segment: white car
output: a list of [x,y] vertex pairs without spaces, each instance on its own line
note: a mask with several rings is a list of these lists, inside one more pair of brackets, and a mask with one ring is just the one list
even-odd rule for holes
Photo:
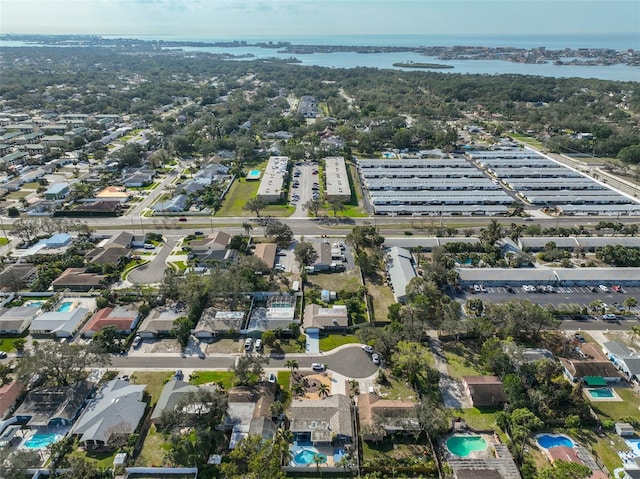
[[248,338],[245,340],[244,347],[245,351],[247,351],[247,352],[251,350],[253,345],[253,340],[252,338]]
[[325,365],[321,363],[312,363],[311,368],[314,371],[319,372],[323,372],[325,369]]
[[135,336],[132,342],[132,346],[135,348],[139,346],[141,342],[142,338],[139,336]]
[[256,351],[261,351],[263,347],[263,344],[261,339],[257,339],[255,342],[255,347]]
[[598,287],[602,292],[607,293],[609,292],[609,288],[606,286],[601,284],[601,285],[598,286]]
[[372,360],[375,365],[380,365],[381,361],[380,357],[377,353],[373,353],[372,356]]
[[374,352],[373,347],[372,347],[368,345],[363,345],[362,348],[366,353],[371,354]]

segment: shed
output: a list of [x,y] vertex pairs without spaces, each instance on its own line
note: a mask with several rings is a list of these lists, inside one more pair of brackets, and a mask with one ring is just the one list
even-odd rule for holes
[[615,425],[615,430],[617,435],[621,437],[633,437],[635,434],[634,428],[631,424],[624,422],[616,422]]

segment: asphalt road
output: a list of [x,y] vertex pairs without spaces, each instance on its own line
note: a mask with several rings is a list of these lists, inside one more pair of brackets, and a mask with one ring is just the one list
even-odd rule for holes
[[[265,367],[286,369],[285,365],[286,359],[295,359],[298,363],[300,369],[310,368],[312,363],[318,362],[324,364],[330,370],[350,378],[365,378],[374,374],[379,369],[373,363],[368,355],[362,350],[360,345],[350,345],[328,353],[313,355],[298,354],[280,355],[271,355]],[[223,355],[209,356],[203,359],[192,357],[151,355],[145,356],[113,356],[111,367],[169,370],[176,369],[227,369],[235,363],[238,355]]]
[[135,269],[130,272],[127,278],[130,282],[138,284],[150,284],[160,282],[164,276],[164,273],[167,266],[166,264],[166,260],[177,243],[177,240],[172,238],[167,238],[167,240],[162,247],[160,251],[151,262]]

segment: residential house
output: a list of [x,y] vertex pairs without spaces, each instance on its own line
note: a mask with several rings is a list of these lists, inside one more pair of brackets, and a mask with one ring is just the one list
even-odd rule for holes
[[10,308],[0,307],[0,334],[7,335],[21,335],[24,331],[28,329],[32,322],[40,312],[40,308],[28,306],[22,306],[20,307],[14,307]]
[[198,467],[187,468],[189,467],[126,467],[125,472],[124,479],[198,479]]
[[125,438],[134,433],[143,417],[147,406],[143,398],[145,385],[136,385],[120,379],[114,379],[105,384],[95,397],[88,405],[71,430],[71,434],[80,436],[79,443],[87,449],[111,449],[118,446],[113,443],[119,439]]
[[63,200],[70,192],[70,187],[69,183],[58,183],[53,185],[45,191],[44,196],[46,200]]
[[11,382],[6,384],[0,385],[0,419],[5,419],[16,404],[21,395],[24,387],[16,381]]
[[406,302],[407,296],[406,289],[410,281],[416,276],[411,253],[406,249],[398,247],[392,247],[386,250],[387,256],[387,269],[394,296],[397,302],[402,303]]
[[159,202],[152,206],[152,209],[157,212],[171,212],[175,213],[184,211],[187,203],[187,196],[183,194],[180,194],[169,200]]
[[234,449],[239,442],[250,434],[257,434],[266,439],[272,439],[276,429],[271,419],[270,407],[275,399],[277,385],[263,380],[253,388],[241,387],[232,388],[229,392],[228,406],[223,425],[226,430],[231,430],[231,437],[228,449]]
[[113,236],[109,239],[108,245],[119,246],[125,248],[132,248],[132,243],[134,240],[134,234],[124,231],[123,231]]
[[308,304],[304,311],[304,322],[303,322],[305,330],[311,328],[315,328],[329,330],[335,330],[347,328],[349,324],[349,319],[346,306],[342,305],[334,305],[330,308],[322,307],[317,304]]
[[177,407],[178,403],[190,393],[196,393],[202,388],[213,392],[217,388],[206,386],[198,386],[192,385],[187,382],[180,380],[172,379],[165,384],[151,416],[151,421],[157,425],[158,421],[161,417],[164,411],[173,411]]
[[331,253],[331,246],[328,242],[324,242],[320,243],[314,242],[312,244],[317,254],[317,258],[313,265],[315,271],[324,271],[329,270],[333,261]]
[[193,240],[189,245],[193,254],[197,257],[199,261],[214,260],[222,261],[227,258],[227,246],[231,238],[230,234],[219,231],[210,235],[206,238],[198,240]]
[[0,291],[17,291],[24,287],[30,287],[35,281],[37,277],[37,270],[36,266],[30,263],[14,263],[3,270],[0,274]]
[[77,307],[67,311],[53,311],[45,312],[36,318],[32,320],[30,328],[30,334],[51,335],[57,338],[67,338],[73,336],[78,329],[91,312],[87,309],[82,307]]
[[86,268],[67,268],[52,284],[54,291],[69,290],[79,292],[86,292],[95,289],[103,289],[106,280],[106,276],[95,273],[86,272]]
[[154,173],[150,172],[135,172],[123,178],[123,183],[124,187],[128,188],[132,188],[136,187],[138,188],[147,186],[153,183]]
[[108,326],[113,326],[119,334],[129,334],[134,330],[139,318],[139,314],[136,309],[129,306],[117,306],[114,308],[108,307],[99,310],[88,322],[82,331],[83,336],[90,338],[96,333]]
[[121,214],[123,209],[121,202],[118,200],[109,200],[96,198],[92,198],[73,205],[69,210],[75,216],[88,216],[92,217],[96,216],[117,216]]
[[276,257],[277,251],[277,245],[274,243],[260,243],[256,245],[253,255],[263,260],[266,264],[268,268],[273,268],[275,264]]
[[361,431],[361,435],[364,440],[372,440],[377,441],[382,440],[385,436],[405,432],[416,432],[420,430],[420,426],[416,416],[415,407],[415,402],[407,400],[394,400],[384,399],[374,393],[366,393],[357,396],[357,402],[359,419]]
[[640,354],[630,349],[622,343],[615,341],[610,341],[602,344],[603,350],[607,356],[619,370],[623,371],[631,380],[640,381]]
[[93,385],[87,381],[80,381],[72,386],[44,387],[37,388],[28,392],[24,400],[14,414],[18,421],[32,427],[52,427],[72,424],[80,412],[86,400],[93,390]]
[[85,257],[89,262],[100,265],[109,264],[117,264],[123,261],[127,261],[131,255],[131,249],[121,247],[113,245],[115,246],[99,247],[95,248],[86,254]]
[[560,360],[565,374],[573,383],[588,378],[601,378],[608,382],[617,382],[621,381],[622,377],[618,372],[615,367],[610,361],[602,360],[577,360],[562,358]]
[[186,315],[186,311],[180,309],[167,307],[155,307],[143,321],[138,330],[138,334],[143,338],[153,338],[170,335],[173,328],[173,323],[178,317]]
[[296,296],[275,294],[276,295],[268,295],[266,301],[266,306],[254,306],[247,327],[248,331],[261,331],[281,329],[286,329],[293,323],[299,323],[295,320],[296,302]]
[[474,407],[489,407],[502,405],[507,401],[507,397],[504,391],[503,383],[495,376],[463,376],[463,383],[466,393],[471,400]]
[[245,312],[241,311],[220,311],[213,308],[206,308],[203,312],[193,332],[194,336],[200,339],[210,339],[221,333],[233,331],[238,333],[242,329],[245,318]]
[[296,441],[317,444],[330,444],[336,441],[350,443],[354,435],[352,409],[350,397],[340,394],[336,394],[325,398],[314,400],[294,400],[291,405],[290,414],[290,430],[293,434]]

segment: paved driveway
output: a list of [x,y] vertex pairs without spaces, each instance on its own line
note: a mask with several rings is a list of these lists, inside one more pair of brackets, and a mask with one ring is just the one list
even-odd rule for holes
[[137,284],[149,284],[161,282],[166,268],[166,261],[168,257],[177,243],[177,239],[168,239],[156,256],[153,261],[131,271],[127,277],[130,282]]

